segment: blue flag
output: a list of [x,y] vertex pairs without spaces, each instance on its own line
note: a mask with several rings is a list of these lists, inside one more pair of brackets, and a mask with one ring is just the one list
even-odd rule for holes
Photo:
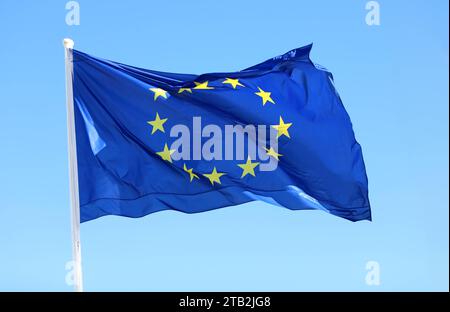
[[198,75],[168,73],[144,69],[96,58],[78,51],[73,50],[73,85],[81,223],[106,215],[140,217],[155,212],[169,209],[189,213],[195,213],[255,201],[262,201],[294,210],[317,209],[354,221],[371,219],[367,179],[360,145],[355,140],[351,122],[334,87],[332,74],[309,59],[311,46],[305,46],[241,71]]

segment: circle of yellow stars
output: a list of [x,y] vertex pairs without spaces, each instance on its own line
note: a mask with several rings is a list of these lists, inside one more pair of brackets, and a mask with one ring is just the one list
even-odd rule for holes
[[[221,184],[220,178],[227,174],[224,172],[219,172],[215,166],[210,173],[204,173],[200,174],[195,173],[193,168],[188,168],[185,162],[183,165],[183,171],[187,173],[191,183],[194,179],[200,179],[199,175],[201,175],[208,179],[212,185],[217,184]],[[242,169],[241,180],[249,175],[256,178],[255,169],[261,163],[257,162],[253,162],[249,155],[245,163],[236,164]],[[270,126],[277,131],[277,139],[284,136],[290,139],[289,129],[293,123],[285,122],[281,115],[279,117],[279,122],[275,125]],[[152,127],[151,136],[158,132],[165,133],[164,125],[168,120],[168,118],[162,118],[157,111],[154,119],[147,122]],[[180,87],[177,93],[182,94],[187,93],[192,94],[194,90],[211,90],[216,89],[209,85],[209,81],[194,82],[195,87]],[[276,104],[272,97],[272,92],[263,89],[257,85],[258,92],[253,93],[261,99],[263,108],[267,103]],[[154,102],[167,100],[169,96],[169,92],[161,88],[154,87],[149,89],[153,94],[153,98]],[[172,163],[172,159],[171,155],[176,151],[169,148],[166,142],[163,150],[155,153],[164,161]],[[234,90],[247,87],[237,78],[226,78],[221,83],[229,86]],[[267,155],[278,161],[282,155],[272,147],[265,149]]]

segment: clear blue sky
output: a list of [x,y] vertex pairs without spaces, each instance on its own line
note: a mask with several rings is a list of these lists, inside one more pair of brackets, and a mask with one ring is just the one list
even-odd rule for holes
[[[448,1],[381,1],[381,25],[369,27],[365,22],[365,0],[275,1],[94,1],[80,0],[82,22],[78,27],[65,24],[65,1],[24,1],[0,0],[0,143],[0,290],[44,290],[71,291],[65,282],[65,263],[71,259],[71,242],[68,185],[63,37],[73,37],[77,49],[101,57],[149,69],[190,73],[239,70],[294,48],[313,42],[312,59],[333,71],[337,88],[352,119],[357,139],[362,145],[368,174],[374,221],[354,223],[317,211],[292,211],[261,203],[253,203],[192,215],[166,211],[135,219],[109,216],[81,225],[85,290],[179,290],[254,290],[258,291],[335,290],[379,291],[402,290],[448,290],[449,284],[449,150]],[[381,269],[381,286],[367,286],[365,265],[368,260],[378,261]]]

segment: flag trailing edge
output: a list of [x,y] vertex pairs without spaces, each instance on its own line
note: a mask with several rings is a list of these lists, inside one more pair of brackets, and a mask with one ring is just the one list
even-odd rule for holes
[[195,213],[259,200],[294,210],[315,209],[324,211],[352,221],[371,220],[367,180],[361,148],[354,136],[350,119],[334,86],[331,73],[310,61],[311,44],[238,72],[214,73],[199,75],[168,73],[144,69],[97,58],[73,49],[73,91],[78,167],[78,179],[81,223],[106,215],[141,217],[153,212],[170,209],[188,213]]

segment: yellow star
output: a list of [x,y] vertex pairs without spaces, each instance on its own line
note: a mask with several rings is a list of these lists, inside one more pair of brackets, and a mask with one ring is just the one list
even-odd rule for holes
[[239,82],[239,79],[226,78],[226,80],[221,83],[226,84],[230,84],[235,90],[237,86],[239,86],[244,87],[244,85]]
[[280,154],[279,154],[272,148],[274,147],[270,147],[270,149],[264,148],[266,150],[266,154],[270,156],[271,156],[277,160],[279,160],[279,157],[284,155]]
[[190,92],[188,93],[192,93],[192,92],[191,88],[179,88],[178,92],[179,94],[184,92],[185,91]]
[[288,130],[290,126],[291,128],[292,123],[284,123],[284,122],[281,116],[280,115],[279,124],[277,125],[272,125],[273,128],[277,130],[277,138],[278,138],[283,135],[287,136],[289,139],[290,137]]
[[186,165],[187,164],[184,164],[183,169],[185,172],[189,173],[190,179],[190,183],[195,178],[199,179],[198,174],[197,176],[194,172],[193,174],[193,168],[188,169]]
[[259,87],[258,88],[259,92],[256,92],[255,94],[261,97],[263,102],[263,107],[267,102],[268,101],[272,103],[275,104],[275,103],[271,97],[271,92],[267,92],[263,90]]
[[207,90],[214,89],[214,87],[212,87],[208,86],[208,81],[206,81],[201,83],[197,82],[194,82],[196,86],[195,85],[194,89],[203,90]]
[[172,163],[171,155],[176,151],[174,150],[169,150],[169,149],[166,143],[163,150],[163,151],[157,153],[162,159],[167,161],[171,163]]
[[150,91],[154,92],[154,101],[156,101],[158,97],[162,96],[163,98],[167,99],[167,91],[164,90],[160,88],[151,88],[148,90],[152,90]]
[[255,176],[255,174],[254,169],[261,163],[257,162],[252,163],[251,160],[250,155],[245,163],[243,164],[238,164],[239,167],[243,169],[243,171],[241,177],[242,178],[246,176],[248,174],[252,174],[250,175]]
[[215,166],[212,172],[213,173],[207,174],[202,174],[209,179],[212,185],[214,185],[215,182],[219,184],[221,184],[220,179],[221,176],[226,174],[224,173],[217,172],[217,171]]
[[151,134],[153,134],[158,130],[164,133],[165,131],[163,126],[166,121],[168,120],[167,118],[161,119],[158,113],[156,113],[156,117],[155,120],[146,122],[151,125],[153,126]]

